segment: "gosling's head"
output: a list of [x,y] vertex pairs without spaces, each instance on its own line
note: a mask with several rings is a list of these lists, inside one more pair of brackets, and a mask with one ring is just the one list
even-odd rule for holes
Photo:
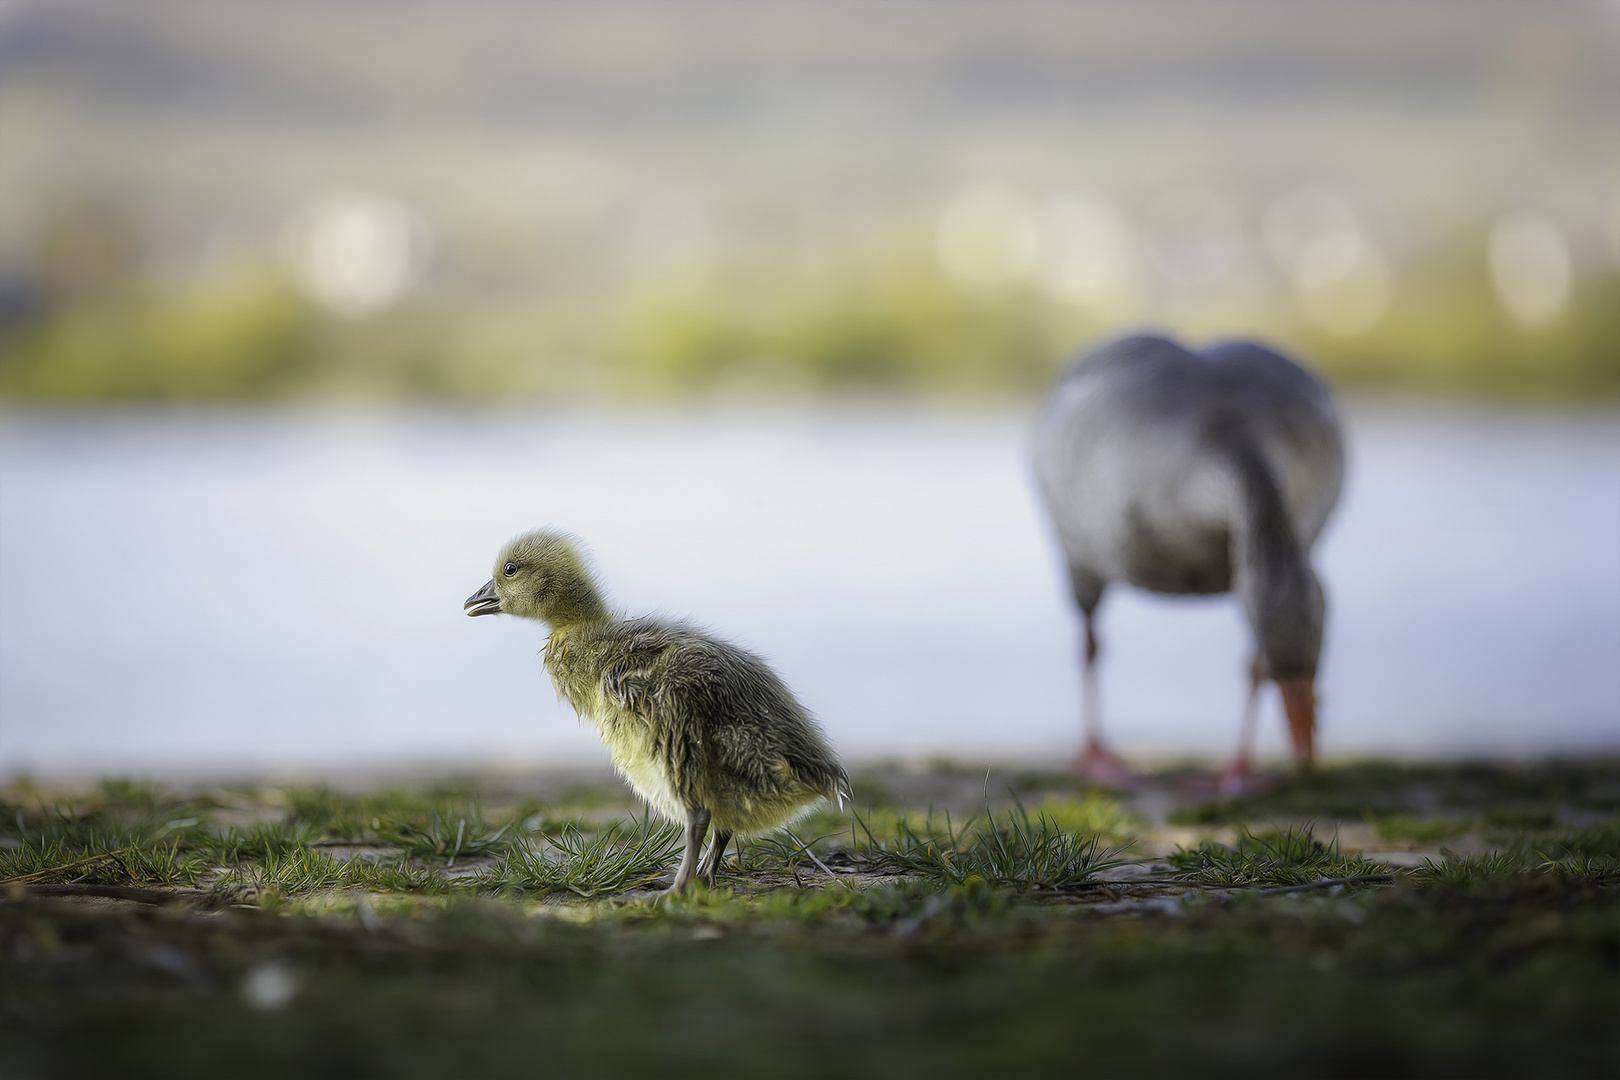
[[503,549],[496,560],[493,579],[465,602],[464,609],[469,616],[505,613],[545,621],[553,627],[583,620],[605,618],[607,613],[595,584],[574,541],[563,534],[547,530],[537,530],[512,539]]

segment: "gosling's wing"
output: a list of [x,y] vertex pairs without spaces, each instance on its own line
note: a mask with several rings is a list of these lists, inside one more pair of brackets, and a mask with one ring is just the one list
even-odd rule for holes
[[623,710],[640,718],[649,728],[653,728],[661,710],[658,702],[668,694],[659,692],[668,679],[664,671],[670,666],[665,660],[672,644],[668,635],[655,626],[642,626],[632,623],[605,651],[600,677],[602,690],[606,698]]
[[618,706],[639,716],[652,732],[657,745],[678,757],[702,752],[705,760],[728,771],[756,775],[761,781],[781,755],[773,743],[773,716],[783,715],[783,690],[764,664],[742,650],[684,626],[651,625],[638,633],[626,634],[602,675],[603,690]]
[[649,755],[658,762],[680,797],[691,805],[701,798],[706,778],[714,766],[712,717],[724,711],[729,683],[723,655],[715,648],[717,644],[677,626],[648,622],[643,628],[628,630],[618,641],[601,669],[601,687],[605,696],[622,711],[635,717],[646,728]]
[[648,727],[655,752],[675,777],[693,777],[709,770],[755,791],[780,788],[789,779],[833,797],[847,793],[847,780],[816,725],[768,665],[745,650],[683,626],[652,623],[625,635],[602,676],[603,690],[618,707],[634,714]]
[[710,759],[716,769],[758,789],[777,789],[790,781],[835,798],[848,783],[813,719],[765,662],[738,649],[727,654],[725,708],[714,712],[706,732]]

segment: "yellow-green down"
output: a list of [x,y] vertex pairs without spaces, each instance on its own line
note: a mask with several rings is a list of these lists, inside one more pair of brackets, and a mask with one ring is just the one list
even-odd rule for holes
[[687,827],[687,850],[674,887],[681,890],[692,875],[697,847],[712,822],[716,841],[696,872],[710,882],[731,835],[755,836],[788,823],[823,799],[841,799],[847,792],[847,777],[814,720],[761,658],[685,624],[650,618],[623,619],[609,610],[573,542],[559,533],[538,530],[516,538],[500,552],[492,581],[466,603],[469,615],[506,613],[544,621],[552,628],[543,659],[559,694],[598,729],[617,769],[656,812]]

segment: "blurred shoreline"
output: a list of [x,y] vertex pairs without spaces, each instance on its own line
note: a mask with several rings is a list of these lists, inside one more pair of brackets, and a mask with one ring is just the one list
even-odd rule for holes
[[[266,788],[319,784],[340,791],[368,791],[446,783],[487,792],[518,793],[540,797],[585,789],[621,791],[626,802],[636,802],[634,791],[612,768],[604,750],[600,761],[555,762],[484,758],[463,761],[329,762],[256,768],[236,764],[173,766],[36,773],[19,769],[0,773],[0,788],[14,801],[19,790],[45,794],[81,791],[110,780],[162,784],[180,794],[247,785]],[[943,774],[988,776],[995,802],[1021,776],[1065,777],[1072,752],[1041,756],[992,758],[849,756],[843,762],[852,773],[922,779]],[[1620,765],[1620,744],[1584,752],[1537,753],[1329,755],[1320,766],[1329,770],[1386,765],[1397,768],[1482,766],[1531,769],[1577,762],[1587,766]],[[1130,754],[1129,765],[1151,783],[1218,771],[1228,762],[1224,758],[1164,751]],[[1294,776],[1292,764],[1279,757],[1258,762],[1262,774],[1282,778]]]

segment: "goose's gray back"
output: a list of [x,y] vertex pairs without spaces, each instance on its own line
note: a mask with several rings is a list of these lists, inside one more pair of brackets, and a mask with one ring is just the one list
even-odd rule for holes
[[1298,542],[1308,551],[1337,501],[1345,468],[1342,441],[1331,395],[1315,377],[1275,352],[1251,343],[1222,344],[1194,353],[1164,338],[1137,336],[1110,343],[1082,357],[1064,375],[1035,427],[1034,446],[1037,475],[1070,566],[1104,581],[1120,580],[1165,593],[1217,593],[1231,588],[1232,530],[1243,499],[1241,470],[1260,463],[1273,479]]

